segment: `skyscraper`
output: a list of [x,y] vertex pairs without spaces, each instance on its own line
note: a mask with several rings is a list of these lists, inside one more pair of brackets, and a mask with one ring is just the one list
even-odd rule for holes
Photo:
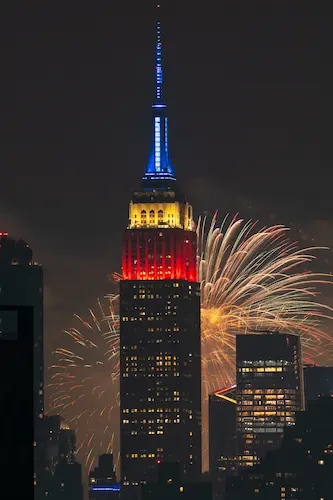
[[212,500],[212,487],[211,483],[202,481],[185,483],[181,478],[179,463],[161,463],[158,468],[158,474],[157,481],[142,485],[141,500]]
[[321,396],[333,396],[333,366],[304,365],[304,382],[305,404],[306,408],[308,406],[309,402],[317,399]]
[[57,466],[55,471],[53,491],[52,492],[51,497],[55,498],[58,500],[83,500],[82,471],[82,465],[76,462],[72,463],[68,463],[65,461],[61,461]]
[[43,272],[42,267],[33,261],[33,254],[31,248],[22,240],[15,240],[8,237],[8,233],[0,233],[0,305],[5,306],[33,306],[34,349],[33,353],[34,359],[33,389],[34,409],[34,417],[35,421],[43,415],[44,409],[44,388],[43,365]]
[[209,470],[210,476],[213,486],[214,500],[218,500],[223,498],[226,476],[236,474],[237,468],[236,433],[236,385],[216,391],[214,394],[209,394]]
[[231,477],[227,478],[226,500],[268,500],[331,500],[333,496],[333,397],[322,397],[316,400],[309,401],[308,407],[305,411],[297,412],[296,416],[295,425],[287,428],[281,443],[281,448],[269,452],[261,462],[252,468],[243,469],[238,477]]
[[120,486],[116,480],[116,476],[114,471],[113,454],[105,454],[99,456],[99,465],[89,473],[89,500],[118,500],[120,497]]
[[33,308],[25,306],[6,306],[0,305],[0,440],[1,444],[0,465],[0,498],[13,498],[17,497],[30,498],[33,482],[32,460],[34,455],[33,448],[33,348]]
[[192,208],[179,188],[169,157],[168,142],[168,123],[162,89],[163,78],[160,21],[157,26],[156,65],[156,99],[153,108],[153,146],[140,188],[133,195],[129,208],[129,221],[123,237],[122,280],[120,284],[120,388],[121,414],[121,475],[124,486],[135,485],[156,479],[156,467],[159,462],[179,462],[182,475],[185,479],[196,478],[201,474],[201,374],[200,351],[200,293],[196,270],[196,237],[192,216]]
[[[51,497],[60,486],[57,482],[57,471],[59,468],[64,475],[65,465],[69,466],[76,463],[76,438],[75,431],[69,427],[59,414],[50,416],[45,416],[38,421],[37,430],[35,439],[36,443],[35,478],[35,496],[36,500],[43,499],[47,496]],[[71,467],[67,470],[79,470]]]
[[295,414],[303,408],[303,374],[300,339],[297,335],[278,333],[263,333],[265,334],[236,335],[237,422],[237,449],[241,465],[246,466],[252,466],[270,450],[276,448],[280,445],[283,435],[284,427],[293,426],[295,422]]

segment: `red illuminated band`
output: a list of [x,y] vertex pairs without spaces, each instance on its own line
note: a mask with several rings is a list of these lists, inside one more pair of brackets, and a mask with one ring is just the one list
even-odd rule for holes
[[155,229],[136,229],[125,231],[123,243],[122,268],[122,280],[184,280],[192,282],[197,282],[196,255],[196,233],[191,231],[185,231],[181,229],[169,229],[165,230]]

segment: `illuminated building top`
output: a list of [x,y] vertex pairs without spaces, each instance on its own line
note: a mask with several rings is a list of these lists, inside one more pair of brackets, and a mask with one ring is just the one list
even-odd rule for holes
[[156,100],[153,106],[153,146],[143,179],[150,180],[168,180],[175,181],[175,174],[169,158],[168,143],[168,120],[166,116],[166,106],[163,102],[163,79],[162,56],[161,27],[160,20],[157,24],[156,62]]
[[[197,281],[197,236],[192,223],[192,209],[179,189],[168,154],[167,122],[162,85],[163,80],[160,25],[158,21],[157,28],[156,72],[156,97],[153,109],[153,147],[140,187],[133,195],[129,209],[129,223],[123,235],[119,314],[120,322],[120,420],[121,448],[120,452],[122,491],[126,498],[139,498],[141,484],[155,482],[159,463],[178,463],[184,480],[193,481],[201,475],[201,381],[200,340],[200,285]],[[160,491],[154,491],[153,496],[160,499]]]
[[158,20],[157,25],[156,60],[156,78],[155,82],[156,90],[155,103],[153,107],[153,138],[151,151],[142,181],[140,190],[135,192],[129,208],[129,229],[142,228],[176,228],[190,231],[194,230],[192,208],[187,202],[183,193],[179,190],[169,156],[168,139],[168,119],[166,115],[166,106],[163,99],[163,78],[162,55],[161,24]]

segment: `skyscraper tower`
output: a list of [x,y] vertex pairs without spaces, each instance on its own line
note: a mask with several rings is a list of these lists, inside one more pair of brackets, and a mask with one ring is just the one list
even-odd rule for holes
[[304,391],[305,403],[306,409],[310,401],[316,400],[320,397],[325,396],[333,396],[333,366],[304,365]]
[[300,337],[294,334],[274,333],[259,333],[261,334],[236,335],[236,374],[237,388],[236,392],[237,406],[236,410],[237,420],[237,448],[241,466],[252,466],[262,458],[268,451],[280,446],[285,426],[289,427],[295,425],[296,412],[303,409],[303,400],[304,392]]
[[210,476],[213,486],[213,496],[214,500],[219,500],[224,498],[226,476],[235,475],[237,471],[236,425],[236,385],[218,390],[214,393],[209,395],[209,470]]
[[30,498],[33,482],[31,466],[34,455],[33,440],[34,442],[33,423],[33,355],[34,333],[33,308],[25,306],[5,305],[0,305],[0,405],[1,409],[0,418],[0,440],[1,444],[0,465],[0,477],[1,481],[0,492],[0,498],[13,498],[18,495],[22,498]]
[[153,145],[140,189],[134,193],[129,206],[129,222],[123,240],[122,269],[122,280],[120,285],[120,364],[121,448],[121,475],[124,487],[155,480],[157,464],[161,462],[179,462],[182,475],[187,479],[197,478],[201,473],[201,374],[200,351],[200,294],[196,268],[196,240],[191,207],[178,186],[169,157],[168,142],[168,122],[163,94],[162,48],[160,22],[157,22],[156,67],[156,99],[153,108]]
[[33,388],[34,412],[35,422],[42,417],[44,410],[44,388],[43,365],[43,271],[42,267],[33,261],[33,256],[32,249],[22,240],[15,240],[8,237],[8,233],[0,233],[0,306],[33,306],[34,349],[33,353],[34,359]]
[[89,500],[119,500],[120,496],[120,486],[116,480],[116,475],[114,471],[113,454],[104,454],[99,456],[99,465],[89,473]]

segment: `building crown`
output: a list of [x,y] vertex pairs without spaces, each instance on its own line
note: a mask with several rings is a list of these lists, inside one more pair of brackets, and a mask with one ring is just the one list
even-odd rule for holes
[[[156,31],[156,61],[155,65],[156,69],[155,74],[156,99],[153,105],[153,142],[149,158],[143,178],[143,180],[155,180],[176,181],[174,170],[171,164],[169,156],[168,139],[168,119],[166,115],[166,105],[163,100],[163,77],[162,54],[161,23],[158,19]],[[159,4],[156,8],[160,9]]]

